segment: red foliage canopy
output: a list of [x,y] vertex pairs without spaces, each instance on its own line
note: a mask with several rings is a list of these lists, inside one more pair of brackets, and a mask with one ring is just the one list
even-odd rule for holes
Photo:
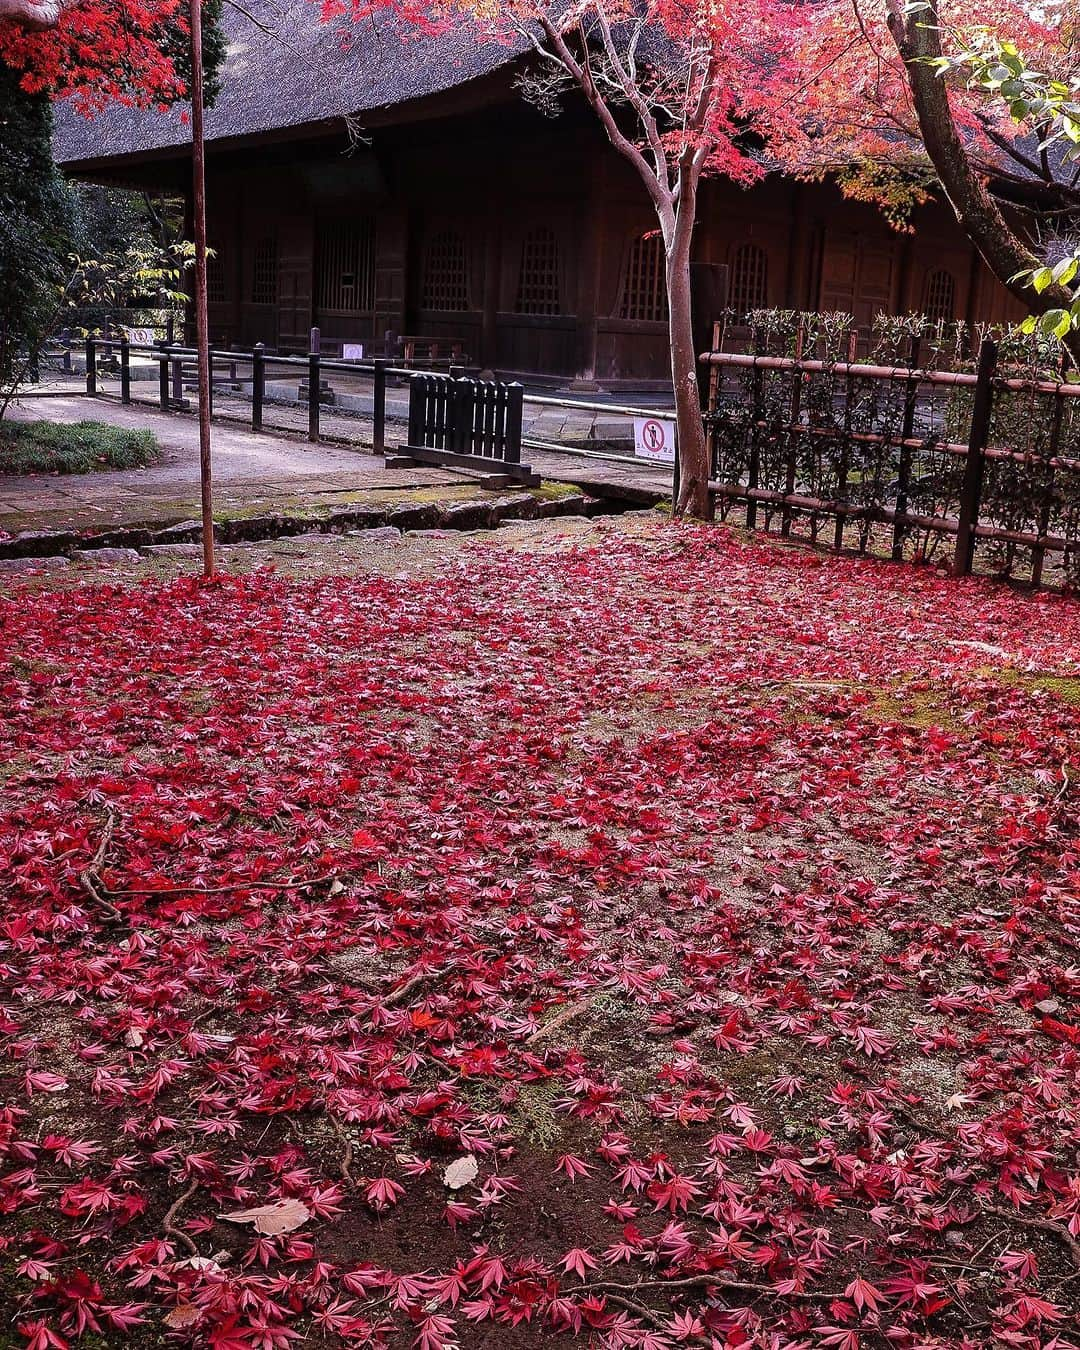
[[111,102],[145,105],[166,104],[183,95],[184,86],[172,54],[187,31],[187,0],[78,0],[62,9],[55,25],[34,28],[0,13],[0,59],[22,73],[22,86],[28,93],[47,93],[57,97],[71,97],[82,110],[91,113]]
[[[538,48],[552,52],[556,31],[578,58],[588,45],[598,88],[609,105],[630,110],[633,138],[650,161],[660,149],[674,165],[684,153],[707,150],[706,171],[747,183],[776,167],[805,178],[834,172],[848,192],[884,204],[899,222],[906,207],[923,196],[930,183],[903,63],[888,32],[885,0],[825,0],[811,5],[785,0],[559,0],[439,0],[421,7],[407,0],[322,0],[325,14],[363,16],[390,6],[424,26],[460,22],[463,12],[484,36],[519,40],[528,33]],[[962,50],[974,31],[991,20],[999,33],[1018,42],[1034,66],[1067,78],[1077,72],[1075,0],[1048,8],[1003,0],[989,17],[981,0],[943,0],[940,9],[946,51]],[[1032,129],[1017,127],[979,92],[952,81],[953,111],[978,166],[1023,176],[1034,152],[1011,153],[1019,135]]]

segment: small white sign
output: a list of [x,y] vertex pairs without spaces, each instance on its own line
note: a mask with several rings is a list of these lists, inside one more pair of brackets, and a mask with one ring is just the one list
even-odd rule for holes
[[342,349],[342,360],[362,360],[364,357],[364,348],[363,344],[354,344],[344,343]]
[[652,418],[634,418],[635,456],[668,463],[674,463],[676,456],[676,422]]

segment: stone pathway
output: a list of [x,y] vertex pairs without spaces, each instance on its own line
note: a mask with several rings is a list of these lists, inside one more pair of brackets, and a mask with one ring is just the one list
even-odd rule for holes
[[[117,400],[64,392],[54,397],[26,400],[9,411],[12,418],[71,422],[87,419],[154,431],[162,447],[162,459],[150,468],[73,476],[49,475],[0,476],[0,531],[7,534],[58,527],[100,531],[125,525],[175,522],[199,515],[198,426],[192,413],[164,413],[150,404],[121,405]],[[254,433],[229,418],[235,402],[238,417],[243,414],[243,401],[217,397],[213,445],[216,514],[254,513],[284,507],[332,505],[373,496],[426,493],[451,499],[475,484],[468,476],[434,468],[388,469],[360,447],[371,434],[370,422],[324,410],[323,433],[353,444],[310,443],[292,428]],[[571,457],[555,452],[528,450],[523,457],[548,481],[578,486],[590,493],[648,505],[670,493],[670,469]],[[306,410],[274,405],[274,418],[287,414],[306,429]]]

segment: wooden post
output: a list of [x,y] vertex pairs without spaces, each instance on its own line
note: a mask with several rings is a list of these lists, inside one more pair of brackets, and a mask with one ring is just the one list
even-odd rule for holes
[[[760,469],[760,451],[761,429],[758,425],[763,416],[763,371],[755,364],[752,370],[751,387],[751,438],[748,469],[748,494],[757,489],[759,485]],[[756,529],[757,517],[757,501],[748,495],[746,511],[746,529],[751,530]],[[757,350],[757,345],[755,336],[755,354],[759,354]]]
[[[706,430],[706,440],[710,479],[716,475],[718,470],[715,417],[720,387],[720,366],[710,362],[708,369],[707,390],[705,394]],[[676,453],[673,470],[672,502],[673,515],[677,505],[681,479],[678,453]],[[722,322],[717,320],[712,323],[711,352],[722,351]],[[716,512],[716,498],[711,492],[708,497],[709,507],[707,519],[714,520]]]
[[[1054,405],[1051,423],[1051,429],[1046,451],[1047,460],[1053,459],[1059,451],[1064,412],[1064,396],[1057,391],[1054,395]],[[1054,480],[1054,470],[1049,468],[1050,480],[1045,501],[1040,511],[1037,526],[1037,535],[1040,539],[1045,537],[1048,532],[1050,523]],[[1036,588],[1041,585],[1045,559],[1045,548],[1037,544],[1032,551],[1032,566],[1031,585]],[[1059,381],[1063,381],[1065,373],[1063,369],[1059,375]]]
[[86,393],[90,396],[97,396],[97,380],[96,347],[95,339],[91,336],[86,339],[85,349],[86,361]]
[[507,386],[506,429],[503,458],[508,463],[519,464],[521,460],[521,446],[524,387],[516,381]]
[[957,537],[953,571],[956,576],[970,575],[973,564],[985,461],[984,452],[987,442],[993,405],[993,383],[998,351],[997,344],[991,339],[984,339],[980,347],[978,367],[964,475],[959,505]]
[[202,40],[202,0],[189,0],[190,18],[192,148],[193,154],[193,205],[195,248],[195,312],[197,347],[201,506],[204,575],[209,579],[214,573],[214,541],[211,451],[211,380],[207,304],[207,258]]
[[408,445],[421,447],[424,443],[424,429],[426,417],[426,376],[411,376],[409,380],[409,400]]
[[120,340],[120,387],[122,404],[130,404],[131,400],[130,383],[130,340],[125,336]]
[[264,344],[258,342],[253,349],[252,362],[252,430],[257,432],[262,430],[263,422],[263,405],[265,389],[265,369]]
[[158,364],[159,404],[162,411],[167,411],[169,407],[169,361],[167,355],[167,342],[158,340],[155,344],[158,350]]
[[373,454],[385,456],[385,430],[386,408],[387,370],[389,362],[386,357],[374,358],[373,397]]
[[[787,432],[787,452],[785,466],[785,496],[790,497],[794,493],[797,474],[797,463],[798,433],[795,429],[801,417],[801,406],[803,374],[796,364],[792,372],[792,387],[789,411],[789,428]],[[797,364],[803,356],[805,333],[804,322],[801,316],[797,322],[794,350],[794,358]],[[790,535],[792,520],[792,510],[786,501],[781,508],[781,536],[787,539]]]
[[[854,394],[854,381],[849,371],[845,379],[843,440],[836,487],[836,496],[838,504],[845,504],[850,464],[850,437],[852,425]],[[846,521],[846,516],[838,512],[835,524],[833,545],[836,552],[841,552],[843,545],[844,528]],[[848,333],[846,357],[849,366],[855,362],[858,337],[857,330],[853,329]]]
[[[308,364],[308,441],[317,442],[320,438],[320,355],[316,348],[309,353]],[[312,330],[313,344],[317,339],[318,330]]]
[[[919,365],[921,338],[913,334],[909,344],[908,365],[911,372],[905,384],[905,399],[901,430],[901,442],[895,510],[898,517],[907,513],[912,459],[911,447],[905,443],[913,437],[919,382],[916,372]],[[894,524],[891,554],[893,561],[902,561],[904,541],[908,528],[898,519]]]

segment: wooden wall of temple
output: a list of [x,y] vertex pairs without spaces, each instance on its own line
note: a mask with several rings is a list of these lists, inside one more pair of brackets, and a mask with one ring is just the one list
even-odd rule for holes
[[[273,154],[212,155],[208,188],[210,243],[217,251],[210,277],[211,336],[216,343],[306,350],[310,327],[318,325],[328,348],[359,341],[381,351],[386,332],[461,340],[471,362],[499,371],[611,384],[663,381],[667,359],[662,254],[651,209],[632,170],[609,149],[588,122],[558,137],[538,114],[517,108],[467,124],[446,120],[383,130],[347,153],[340,139],[274,148]],[[729,264],[732,304],[740,310],[768,306],[848,311],[865,327],[880,310],[968,320],[1018,319],[1023,311],[986,272],[944,207],[932,204],[917,211],[912,234],[897,234],[867,205],[845,201],[831,184],[801,185],[775,177],[747,191],[719,181],[704,185],[695,252],[700,261]]]

